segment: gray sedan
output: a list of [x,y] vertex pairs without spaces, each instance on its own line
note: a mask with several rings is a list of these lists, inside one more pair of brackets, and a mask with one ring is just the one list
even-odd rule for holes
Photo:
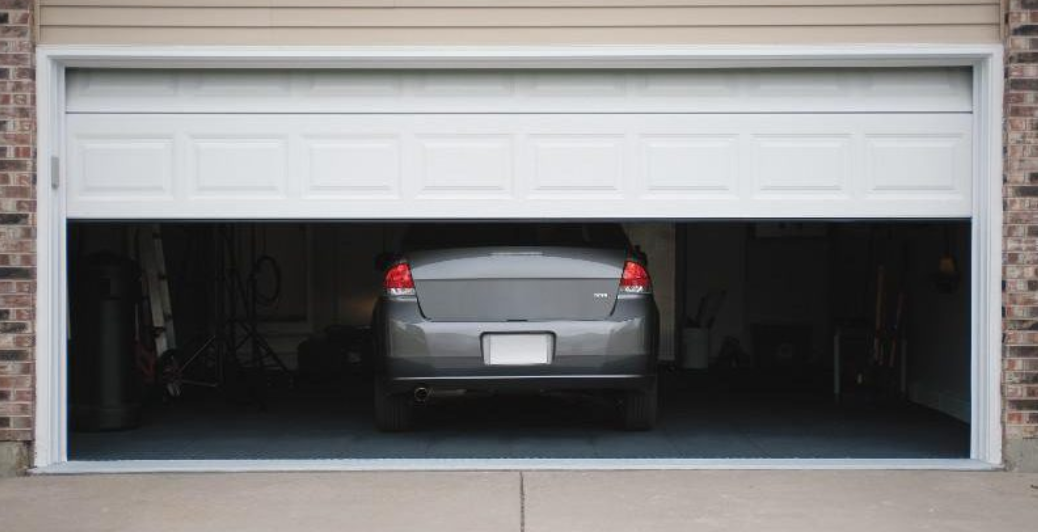
[[619,399],[621,425],[630,430],[648,430],[655,424],[657,399],[655,370],[658,335],[658,315],[643,254],[634,250],[619,224],[589,223],[488,223],[480,224],[417,224],[409,227],[401,243],[401,252],[380,259],[385,272],[383,293],[375,309],[373,325],[376,339],[375,422],[381,430],[406,430],[412,422],[414,405],[440,394],[590,390],[607,392]]

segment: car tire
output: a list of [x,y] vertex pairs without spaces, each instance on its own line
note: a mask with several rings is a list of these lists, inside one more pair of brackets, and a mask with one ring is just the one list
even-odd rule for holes
[[381,431],[388,432],[399,432],[408,430],[411,426],[413,415],[413,405],[409,395],[389,392],[384,384],[376,381],[374,397],[374,414],[376,427]]
[[655,426],[657,419],[658,394],[656,382],[654,380],[651,385],[644,389],[627,391],[623,396],[621,408],[622,426],[624,430],[633,431],[649,431]]

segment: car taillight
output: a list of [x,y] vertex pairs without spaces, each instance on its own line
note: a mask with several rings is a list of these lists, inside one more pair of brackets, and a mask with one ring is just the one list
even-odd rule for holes
[[624,266],[620,282],[620,291],[630,293],[652,293],[652,288],[651,281],[648,273],[644,266],[634,261],[627,261]]
[[384,285],[387,294],[397,296],[415,295],[415,286],[408,263],[399,263],[389,268],[385,274]]

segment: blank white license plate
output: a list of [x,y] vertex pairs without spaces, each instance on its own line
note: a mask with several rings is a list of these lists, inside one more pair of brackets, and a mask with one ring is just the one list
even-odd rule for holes
[[484,361],[487,365],[527,365],[550,364],[554,346],[554,337],[549,334],[484,334],[482,338],[482,346]]

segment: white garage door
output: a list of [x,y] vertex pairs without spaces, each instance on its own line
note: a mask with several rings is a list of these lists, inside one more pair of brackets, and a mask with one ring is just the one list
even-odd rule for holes
[[70,72],[66,147],[67,205],[69,218],[279,218],[284,219],[563,218],[970,217],[973,166],[971,77],[969,69],[790,69],[743,71],[130,71],[83,70]]

